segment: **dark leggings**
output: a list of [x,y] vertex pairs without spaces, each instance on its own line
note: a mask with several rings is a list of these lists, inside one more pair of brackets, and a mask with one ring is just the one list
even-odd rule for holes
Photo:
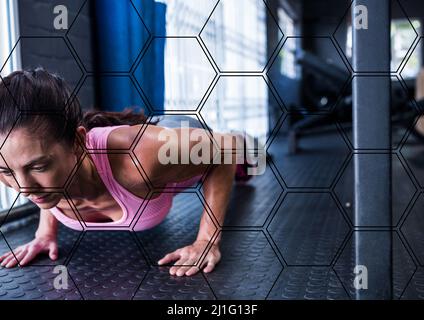
[[[204,127],[200,121],[196,118],[185,115],[167,115],[163,116],[159,116],[159,121],[157,125],[166,127],[171,128],[177,128],[181,127],[181,122],[184,121],[188,121],[190,129],[191,128],[204,128]],[[211,132],[212,130],[208,125],[207,127]]]

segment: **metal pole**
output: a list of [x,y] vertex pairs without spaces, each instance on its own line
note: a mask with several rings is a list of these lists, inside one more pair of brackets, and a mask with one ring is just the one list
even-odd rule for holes
[[[355,75],[353,82],[353,128],[355,153],[354,158],[355,222],[355,265],[367,267],[368,283],[368,289],[356,289],[356,299],[392,299],[392,240],[391,232],[387,231],[387,227],[392,225],[391,202],[391,150],[390,100],[391,79],[388,75],[390,70],[390,0],[355,0],[352,6],[353,40],[353,65],[355,72],[368,73],[367,75]],[[366,7],[368,15],[368,28],[363,28],[355,23],[355,18],[359,13],[358,9]]]

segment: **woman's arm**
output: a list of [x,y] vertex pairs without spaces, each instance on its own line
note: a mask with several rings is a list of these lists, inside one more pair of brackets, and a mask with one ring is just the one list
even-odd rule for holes
[[40,215],[39,226],[35,234],[35,239],[30,242],[15,248],[12,253],[10,251],[0,256],[1,267],[11,268],[15,266],[19,263],[21,266],[25,265],[41,253],[48,253],[51,260],[56,260],[58,257],[57,233],[58,225],[57,219],[51,214],[49,210],[40,209]]
[[[203,188],[205,199],[219,225],[222,226],[224,223],[225,216],[232,189],[236,167],[236,163],[230,164],[222,164],[214,166],[212,170],[206,179]],[[216,232],[216,228],[208,213],[204,209],[200,224],[197,240],[206,240],[210,241]],[[220,235],[214,239],[214,244],[219,244],[222,236]]]
[[57,239],[58,222],[54,215],[48,210],[44,209],[40,209],[40,214],[39,225],[37,230],[35,234],[35,238],[48,237],[53,239]]
[[[173,129],[177,134],[174,148],[177,148],[179,162],[170,165],[158,164],[155,170],[150,167],[150,172],[154,172],[155,180],[164,184],[169,181],[176,182],[182,181],[205,173],[207,168],[212,167],[203,186],[205,198],[213,214],[219,225],[223,225],[235,175],[237,155],[235,151],[242,137],[238,135],[213,133],[216,144],[212,144],[205,130],[190,128],[188,134],[181,131],[185,129]],[[211,272],[221,257],[219,249],[220,235],[211,241],[217,230],[216,226],[205,208],[202,215],[196,241],[191,245],[179,249],[166,255],[157,263],[164,264],[176,260],[175,266],[170,269],[170,274],[183,275],[192,275],[204,267],[204,272]],[[201,163],[192,157],[192,150],[203,150],[207,156],[201,158],[206,161]],[[206,256],[199,267],[193,267],[210,244],[211,246]],[[155,150],[149,154],[160,155],[160,142]],[[193,130],[196,138],[189,141],[183,141],[189,136],[193,137]],[[187,163],[183,163],[184,154],[190,156]],[[170,130],[158,127],[153,130]],[[173,143],[168,141],[168,147],[172,148]],[[226,157],[230,160],[229,162],[224,162]]]

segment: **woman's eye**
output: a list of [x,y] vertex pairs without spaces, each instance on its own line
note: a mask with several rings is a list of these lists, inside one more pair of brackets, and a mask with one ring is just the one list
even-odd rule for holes
[[33,170],[38,171],[44,171],[46,168],[46,166],[41,166],[43,167],[33,167]]
[[12,175],[11,172],[1,171],[3,172],[0,172],[2,174],[6,176],[11,176]]

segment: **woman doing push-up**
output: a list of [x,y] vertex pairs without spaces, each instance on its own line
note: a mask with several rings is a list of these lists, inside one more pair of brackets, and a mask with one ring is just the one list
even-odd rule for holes
[[[175,117],[173,121],[151,122],[143,114],[127,110],[123,112],[106,112],[94,111],[83,113],[77,98],[70,100],[71,92],[62,78],[41,68],[31,70],[14,72],[0,81],[0,181],[29,199],[40,208],[39,226],[32,241],[0,256],[1,266],[8,268],[27,264],[41,253],[47,253],[52,261],[58,258],[57,230],[59,221],[71,229],[82,230],[84,225],[86,230],[129,230],[140,231],[152,228],[164,220],[172,205],[172,198],[180,191],[196,184],[208,170],[207,177],[202,185],[205,199],[218,224],[222,226],[234,180],[246,181],[251,177],[248,173],[250,163],[244,152],[242,164],[237,158],[240,145],[245,146],[248,135],[237,133],[218,133],[205,130],[198,121],[186,116]],[[169,271],[173,275],[193,275],[199,271],[210,272],[220,260],[220,236],[216,236],[216,225],[205,209],[201,215],[198,233],[195,242],[167,254],[158,261],[159,265],[175,262]],[[110,152],[110,150],[131,150],[134,158],[125,153]],[[190,125],[183,128],[178,125],[181,119]],[[230,153],[226,143],[224,148],[222,141],[230,141]],[[139,210],[147,197],[147,204],[144,210]],[[172,162],[172,153],[179,162]],[[141,174],[149,178],[143,179]]]

